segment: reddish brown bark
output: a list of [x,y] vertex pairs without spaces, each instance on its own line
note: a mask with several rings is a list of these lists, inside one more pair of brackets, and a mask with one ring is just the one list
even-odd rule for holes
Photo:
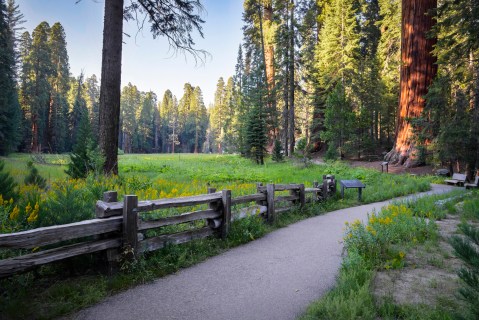
[[409,167],[417,166],[419,163],[417,146],[414,141],[411,123],[408,119],[416,118],[422,114],[425,104],[424,96],[426,95],[428,88],[437,72],[436,60],[431,52],[436,41],[433,37],[429,39],[427,35],[436,21],[428,13],[437,7],[437,0],[402,0],[402,26],[401,59],[402,63],[400,75],[400,96],[396,129],[396,141],[392,150],[388,153],[387,158],[389,161]]
[[[270,41],[265,41],[264,53],[265,59],[266,73],[268,88],[270,95],[274,87],[274,78],[275,74],[274,67],[274,47],[273,42],[269,40]],[[271,1],[264,1],[264,16],[263,18],[265,27],[268,34],[272,31],[270,31],[272,25],[273,19],[273,10]]]

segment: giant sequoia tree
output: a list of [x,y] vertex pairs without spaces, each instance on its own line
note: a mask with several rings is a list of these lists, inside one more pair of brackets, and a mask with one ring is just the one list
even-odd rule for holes
[[177,49],[191,53],[196,58],[205,52],[194,49],[194,42],[191,34],[196,30],[203,36],[201,24],[204,22],[197,13],[201,11],[202,7],[199,0],[141,0],[131,1],[130,5],[125,8],[123,6],[123,0],[106,0],[105,4],[101,77],[100,100],[100,132],[99,137],[101,150],[105,158],[104,172],[118,174],[117,154],[119,126],[121,82],[121,67],[123,19],[133,19],[143,16],[149,20],[153,37],[166,36],[171,46]]
[[431,11],[437,7],[437,0],[402,0],[402,31],[401,54],[400,95],[397,124],[396,129],[396,141],[394,147],[387,155],[387,159],[392,162],[410,167],[420,165],[419,156],[419,147],[415,142],[413,134],[412,120],[421,116],[425,106],[425,101],[424,96],[427,94],[428,88],[437,72],[436,60],[432,53],[433,47],[436,42],[434,38],[428,37],[428,33],[432,28],[434,24],[434,19],[431,15]]

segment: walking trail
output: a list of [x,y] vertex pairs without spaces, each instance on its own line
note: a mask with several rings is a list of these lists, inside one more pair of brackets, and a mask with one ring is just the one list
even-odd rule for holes
[[[369,212],[379,209],[392,201],[390,200],[336,211],[302,221],[268,234],[262,238],[231,250],[196,265],[155,281],[149,284],[139,286],[108,298],[103,302],[82,311],[71,317],[75,319],[142,319],[219,319],[223,320],[250,319],[294,319],[303,313],[309,304],[323,295],[334,286],[342,259],[342,240],[345,222],[351,222],[357,219],[365,221]],[[409,198],[451,191],[454,187],[442,185],[432,185],[432,191],[414,195]]]

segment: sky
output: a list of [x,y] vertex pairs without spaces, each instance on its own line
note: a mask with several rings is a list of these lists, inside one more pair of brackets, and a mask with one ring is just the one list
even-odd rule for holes
[[[182,98],[184,85],[187,81],[194,86],[201,86],[206,106],[213,102],[217,82],[220,77],[226,78],[233,76],[239,46],[242,40],[242,0],[201,0],[204,10],[201,17],[206,21],[203,25],[204,39],[196,33],[194,37],[196,48],[208,51],[211,55],[204,64],[197,64],[191,55],[174,52],[164,37],[153,39],[148,26],[140,33],[134,21],[124,22],[124,32],[130,36],[123,36],[122,75],[122,87],[130,82],[142,91],[152,91],[156,93],[160,102],[166,89],[170,89],[178,99]],[[65,29],[71,74],[76,77],[83,71],[86,77],[96,74],[99,78],[101,74],[101,64],[104,0],[82,0],[78,3],[74,0],[16,0],[17,4],[26,21],[22,26],[31,33],[40,22],[47,21],[51,26],[56,22],[60,22]],[[129,4],[131,0],[125,0],[125,5]]]

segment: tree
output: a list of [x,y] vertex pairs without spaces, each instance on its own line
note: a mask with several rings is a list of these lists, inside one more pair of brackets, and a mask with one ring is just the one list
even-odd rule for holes
[[202,7],[199,0],[140,0],[132,1],[128,7],[123,8],[123,0],[105,0],[105,6],[103,40],[101,85],[100,92],[100,114],[99,118],[100,124],[100,147],[105,158],[104,172],[118,174],[117,154],[120,110],[121,64],[123,19],[134,19],[140,14],[149,20],[153,37],[166,36],[171,46],[177,49],[192,53],[195,58],[204,51],[194,50],[194,42],[191,34],[196,30],[203,37],[201,24],[204,22],[196,12],[201,11]]
[[18,49],[19,39],[20,41],[18,34],[25,28],[20,26],[27,21],[24,20],[24,16],[19,9],[19,5],[15,3],[15,0],[7,0],[6,17],[7,22],[11,35],[11,46],[14,52],[15,69],[15,80],[18,80],[18,67],[20,63],[20,54]]
[[48,80],[52,72],[51,57],[51,49],[49,45],[49,41],[50,25],[46,22],[42,22],[33,30],[31,49],[28,55],[23,57],[25,62],[26,67],[24,71],[29,73],[23,75],[22,80],[26,81],[25,86],[29,88],[23,92],[28,96],[23,99],[28,104],[23,106],[27,111],[29,115],[29,124],[31,128],[31,138],[30,150],[34,152],[40,152],[46,141],[46,130],[48,127],[48,112],[49,108],[51,87]]
[[88,111],[86,106],[86,102],[84,96],[83,74],[79,74],[81,75],[72,83],[72,94],[74,94],[72,110],[69,115],[70,139],[69,143],[73,146],[79,144],[80,135],[80,131],[82,119],[86,116],[88,119]]
[[50,28],[49,45],[51,52],[51,72],[48,80],[51,88],[50,100],[49,104],[48,113],[47,143],[51,152],[62,152],[66,150],[66,145],[68,133],[68,117],[69,107],[66,98],[70,86],[69,69],[69,60],[67,52],[65,32],[62,25],[57,22]]
[[19,143],[20,137],[18,128],[20,127],[20,108],[16,91],[15,76],[15,60],[14,49],[12,45],[12,39],[13,35],[7,23],[6,16],[6,8],[3,0],[0,3],[0,155],[4,155],[16,149]]
[[140,109],[141,101],[141,94],[137,87],[128,82],[128,85],[123,88],[121,96],[121,120],[122,150],[126,153],[132,153],[135,146],[134,145],[134,139],[138,127],[137,120],[136,112]]
[[410,121],[422,115],[425,104],[424,97],[437,72],[436,58],[431,54],[437,39],[426,36],[434,26],[434,17],[430,14],[437,6],[437,0],[402,0],[402,23],[401,46],[401,54],[400,95],[396,129],[396,138],[394,146],[391,151],[387,154],[386,159],[394,163],[408,167],[420,165],[418,147],[413,138],[413,132]]

